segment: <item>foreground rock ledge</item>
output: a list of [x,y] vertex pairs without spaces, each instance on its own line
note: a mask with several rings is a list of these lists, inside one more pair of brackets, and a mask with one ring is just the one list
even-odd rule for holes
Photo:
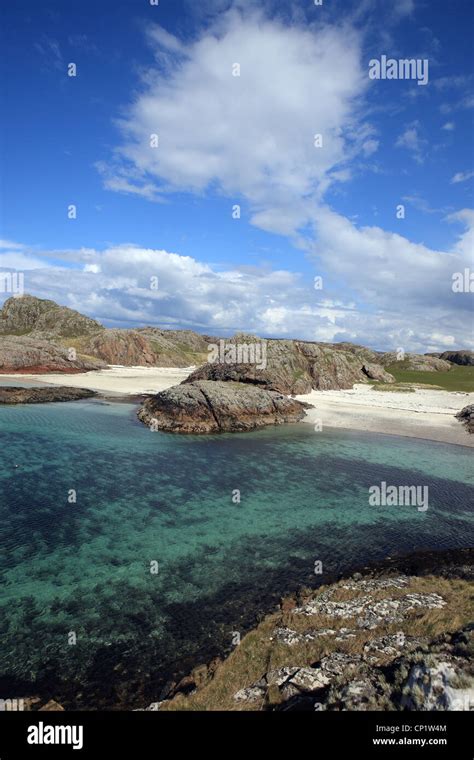
[[26,404],[74,401],[93,397],[97,395],[94,391],[78,388],[62,386],[54,387],[36,388],[12,387],[0,387],[0,404]]
[[300,421],[304,416],[307,405],[287,397],[280,393],[266,390],[247,384],[230,382],[208,381],[198,381],[191,383],[174,386],[146,400],[138,413],[139,420],[154,429],[170,432],[199,434],[208,433],[246,431],[269,425]]

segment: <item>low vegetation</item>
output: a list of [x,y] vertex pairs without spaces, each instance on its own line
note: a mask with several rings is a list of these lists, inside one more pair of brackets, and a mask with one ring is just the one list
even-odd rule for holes
[[408,370],[403,368],[403,362],[397,363],[397,362],[385,368],[395,377],[397,384],[411,384],[449,391],[474,392],[474,366],[467,366],[453,365],[449,372],[431,372]]
[[[265,703],[237,702],[233,695],[258,681],[265,673],[284,667],[308,667],[335,652],[361,656],[370,641],[386,636],[402,633],[408,637],[434,637],[460,629],[472,620],[472,583],[465,580],[427,576],[411,578],[408,586],[402,589],[371,591],[372,601],[388,598],[395,599],[408,594],[439,594],[446,604],[442,609],[427,609],[419,608],[409,613],[402,622],[385,622],[371,630],[359,629],[355,637],[342,641],[336,641],[334,636],[323,637],[290,646],[277,640],[273,634],[283,626],[301,634],[315,628],[343,630],[354,627],[355,619],[328,617],[322,614],[310,617],[295,613],[296,600],[285,599],[280,611],[265,618],[256,628],[246,635],[226,660],[216,667],[208,680],[193,678],[198,688],[188,695],[180,694],[161,705],[161,710],[252,710],[265,708]],[[338,583],[332,601],[355,601],[363,593],[340,587]],[[324,586],[316,591],[309,590],[299,596],[299,603],[306,603],[332,587]]]

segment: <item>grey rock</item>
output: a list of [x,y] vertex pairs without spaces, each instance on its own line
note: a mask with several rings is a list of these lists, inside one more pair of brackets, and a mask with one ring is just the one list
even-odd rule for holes
[[75,372],[82,372],[107,367],[105,363],[97,359],[85,358],[78,354],[74,360],[70,359],[67,349],[63,347],[50,342],[25,335],[26,336],[0,336],[0,373],[33,373],[62,372],[68,373]]
[[6,300],[0,313],[0,335],[19,335],[33,333],[39,338],[41,334],[45,337],[76,337],[82,335],[87,335],[104,329],[102,325],[95,320],[85,316],[74,310],[57,304],[52,300],[41,299],[28,295],[18,297],[12,297]]
[[424,594],[412,593],[396,599],[386,598],[376,602],[367,594],[351,600],[338,602],[323,600],[318,597],[301,607],[295,609],[295,614],[314,615],[322,615],[339,618],[355,618],[358,628],[369,629],[375,628],[383,622],[387,623],[401,622],[408,613],[417,608],[428,609],[442,608],[446,603],[439,594]]
[[336,350],[332,347],[310,342],[286,340],[267,340],[266,368],[259,368],[255,365],[245,364],[208,363],[194,371],[186,381],[192,383],[198,380],[230,381],[246,383],[287,394],[305,394],[314,389],[326,390],[331,389],[352,388],[354,383],[366,381],[366,376],[361,370],[362,361],[353,353]]
[[474,366],[474,351],[470,350],[458,350],[456,351],[446,351],[440,355],[440,359],[459,365],[464,366]]
[[462,422],[466,429],[470,434],[474,433],[474,403],[463,408],[460,412],[455,415],[457,419],[458,419]]
[[19,404],[29,404],[73,401],[93,397],[97,395],[94,391],[78,388],[60,386],[36,388],[29,388],[9,386],[10,387],[0,387],[0,404],[14,405]]
[[237,702],[252,702],[257,700],[263,698],[266,692],[265,688],[258,686],[252,686],[240,690],[233,695],[233,699]]
[[397,360],[397,354],[394,352],[385,352],[379,359],[380,363],[385,367],[398,366],[403,369],[415,371],[421,371],[432,372],[439,371],[444,372],[450,370],[452,365],[448,361],[429,355],[422,355],[411,353],[407,353],[401,361]]
[[395,381],[394,376],[384,370],[384,369],[381,365],[369,363],[367,363],[362,366],[362,370],[365,375],[370,379],[385,383],[394,383]]
[[154,429],[182,433],[206,433],[246,431],[267,425],[301,421],[305,413],[306,406],[277,392],[267,391],[249,384],[212,381],[198,381],[191,384],[182,384],[168,389],[146,400],[138,413],[139,419]]

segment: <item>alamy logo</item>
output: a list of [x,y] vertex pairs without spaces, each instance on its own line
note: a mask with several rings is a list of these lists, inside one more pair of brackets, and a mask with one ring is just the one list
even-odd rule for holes
[[267,365],[267,346],[265,340],[256,341],[248,343],[235,342],[220,340],[218,345],[214,343],[208,345],[208,363],[235,364],[255,364],[257,369],[265,369]]
[[474,293],[474,273],[469,268],[465,268],[463,272],[459,272],[453,273],[452,278],[452,291],[455,293]]
[[20,272],[0,272],[0,293],[7,293],[11,294],[15,297],[20,297],[24,295],[24,273]]
[[27,743],[33,745],[71,745],[74,750],[83,748],[83,726],[44,725],[41,721],[38,725],[30,725],[28,728]]
[[372,506],[417,506],[418,511],[425,512],[428,510],[428,505],[429,491],[428,486],[401,486],[389,485],[383,480],[380,485],[374,485],[369,488],[369,504]]
[[395,59],[382,55],[380,59],[371,59],[369,62],[369,79],[408,80],[416,80],[418,85],[426,85],[429,80],[429,63],[428,59]]
[[7,711],[24,711],[25,709],[24,698],[9,698],[5,699],[1,698],[0,701],[0,712]]

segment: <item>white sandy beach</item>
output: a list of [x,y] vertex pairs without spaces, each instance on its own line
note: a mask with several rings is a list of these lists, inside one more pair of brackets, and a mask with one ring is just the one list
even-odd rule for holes
[[63,373],[41,374],[6,374],[0,375],[0,386],[2,378],[18,380],[20,385],[22,380],[29,383],[34,382],[88,389],[107,394],[116,395],[138,395],[146,393],[156,393],[182,382],[195,368],[194,366],[186,368],[127,367],[112,364],[108,369],[73,374]]
[[[470,436],[454,415],[465,406],[474,403],[474,393],[440,391],[424,388],[411,392],[376,391],[370,384],[358,384],[350,390],[332,391],[313,391],[309,394],[297,396],[297,399],[315,405],[307,413],[304,422],[314,425],[320,420],[323,428],[339,428],[412,437],[474,447],[474,436]],[[34,382],[85,388],[112,395],[137,395],[145,393],[156,393],[181,382],[193,371],[194,367],[182,368],[132,367],[112,366],[107,369],[78,374],[4,375],[0,377],[21,381]]]
[[313,404],[315,408],[308,411],[305,422],[315,425],[319,419],[323,428],[342,428],[419,438],[469,446],[474,446],[474,441],[454,415],[464,407],[474,403],[474,393],[452,392],[422,388],[412,392],[376,391],[371,385],[357,384],[351,390],[331,391],[313,391],[309,394],[297,396],[296,399]]

